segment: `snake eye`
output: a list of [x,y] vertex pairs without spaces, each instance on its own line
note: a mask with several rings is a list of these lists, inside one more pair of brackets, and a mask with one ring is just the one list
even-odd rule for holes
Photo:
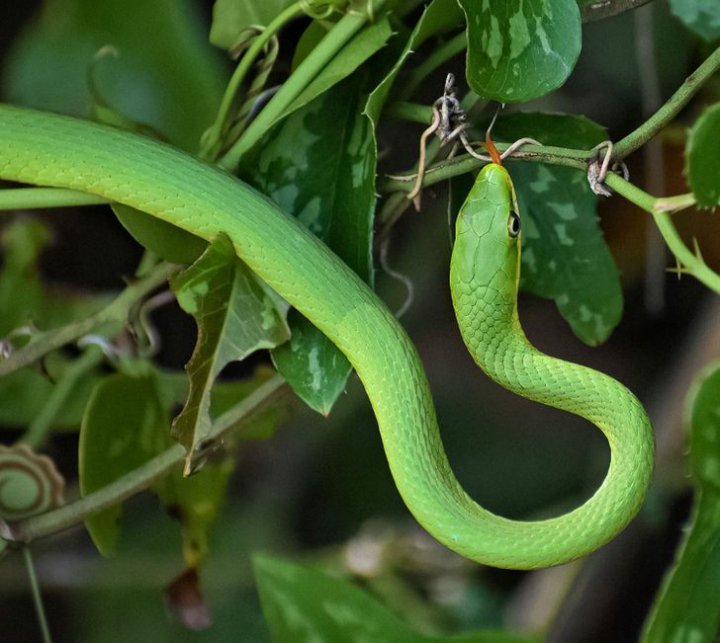
[[511,212],[508,221],[508,232],[511,237],[514,238],[518,236],[520,232],[520,219],[519,215],[515,212]]

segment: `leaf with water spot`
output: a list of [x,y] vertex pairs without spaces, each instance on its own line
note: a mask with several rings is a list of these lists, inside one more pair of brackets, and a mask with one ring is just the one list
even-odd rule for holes
[[[510,162],[508,166],[517,192],[522,226],[522,290],[544,297],[554,299],[560,312],[581,340],[591,345],[604,342],[622,317],[623,302],[618,270],[600,230],[596,213],[597,198],[590,189],[583,171],[537,163]],[[584,149],[592,147],[606,138],[605,130],[586,118],[559,114],[515,114],[499,119],[495,131],[495,136],[508,142],[524,136],[531,136],[544,144]]]
[[187,449],[186,474],[192,470],[196,451],[201,451],[212,427],[211,404],[211,390],[219,373],[230,362],[243,359],[256,350],[275,347],[289,338],[289,330],[277,300],[237,257],[231,242],[225,235],[219,235],[208,247],[201,257],[184,272],[172,278],[171,285],[181,307],[195,318],[198,328],[198,338],[194,352],[186,367],[190,382],[189,394],[183,409],[173,422],[172,435]]
[[498,2],[487,0],[458,0],[466,13],[468,43],[467,66],[467,82],[480,97],[506,102],[525,102],[544,95],[561,86],[572,72],[581,49],[581,19],[576,0],[505,0]]
[[686,148],[686,172],[691,188],[700,207],[714,208],[720,205],[720,155],[718,151],[720,147],[720,102],[704,111],[690,131]]
[[360,641],[372,641],[376,643],[418,643],[462,641],[466,643],[539,643],[541,637],[523,636],[497,630],[472,632],[451,636],[425,636],[417,632],[377,600],[347,580],[331,576],[309,566],[303,566],[267,556],[254,556],[253,561],[263,612],[274,643],[356,643]]
[[694,502],[688,526],[677,549],[674,564],[663,581],[643,630],[642,641],[649,643],[657,641],[715,641],[720,627],[720,555],[720,362],[716,362],[705,370],[695,382],[688,397],[686,408],[686,420],[690,443],[690,470],[695,488]]
[[[361,113],[364,106],[361,77],[354,77],[341,83],[283,121],[261,147],[257,156],[245,166],[245,172],[252,183],[276,202],[284,211],[300,220],[368,283],[373,283],[371,254],[376,153],[370,120]],[[350,370],[349,363],[327,338],[296,312],[289,317],[293,340],[273,351],[273,357],[279,370],[302,399],[315,410],[327,415],[344,387]]]

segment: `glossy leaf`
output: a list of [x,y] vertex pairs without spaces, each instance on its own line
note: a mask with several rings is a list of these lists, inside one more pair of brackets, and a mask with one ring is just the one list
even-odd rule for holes
[[[517,192],[522,224],[522,290],[544,297],[554,299],[560,312],[580,339],[590,345],[601,343],[608,337],[621,318],[623,303],[618,271],[600,230],[596,213],[597,197],[591,192],[584,173],[573,169],[537,163],[512,162],[507,164]],[[544,144],[589,149],[606,138],[605,130],[586,118],[554,114],[517,114],[500,119],[495,130],[496,137],[510,142],[526,135],[535,138]]]
[[481,643],[519,643],[537,640],[499,631],[468,633],[455,636],[425,636],[418,633],[374,598],[346,580],[330,576],[316,569],[265,556],[255,556],[253,562],[264,615],[274,643],[354,643],[361,641],[373,641],[377,643],[393,643],[401,641],[407,643],[458,641]]
[[215,45],[224,49],[230,49],[236,42],[240,33],[251,26],[266,26],[286,8],[296,0],[215,0],[213,8],[213,19],[210,34],[210,42]]
[[95,54],[101,47],[112,45],[119,53],[119,57],[97,66],[95,78],[102,95],[117,111],[133,121],[147,124],[184,149],[195,151],[201,134],[213,117],[222,92],[226,72],[215,53],[206,44],[206,32],[196,12],[196,3],[189,0],[105,0],[46,0],[38,17],[29,25],[15,44],[5,71],[4,95],[8,102],[81,116],[87,116],[91,98],[86,74]]
[[481,97],[506,102],[525,102],[544,95],[561,86],[572,72],[581,49],[581,20],[576,0],[505,0],[501,2],[479,2],[475,0],[458,0],[466,13],[468,39],[467,72],[468,85]]
[[[79,477],[81,494],[84,496],[103,487],[145,463],[164,449],[168,441],[168,420],[166,411],[161,406],[154,379],[151,374],[143,376],[131,376],[123,374],[116,374],[108,377],[96,387],[88,403],[80,432],[79,453]],[[113,555],[116,551],[120,530],[121,504],[112,507],[91,515],[85,520],[85,524],[98,550],[105,556]]]
[[716,0],[670,0],[670,6],[672,13],[680,19],[687,27],[707,41],[711,41],[720,39],[720,3]]
[[185,473],[191,472],[196,450],[201,450],[211,428],[211,390],[220,371],[230,362],[243,359],[256,350],[273,347],[287,340],[289,333],[282,311],[277,308],[276,301],[245,265],[236,256],[231,242],[226,236],[219,236],[193,265],[170,281],[181,308],[195,318],[198,328],[198,340],[192,356],[186,367],[190,380],[189,394],[185,406],[173,423],[173,435],[188,451]]
[[690,131],[686,149],[686,171],[691,188],[700,207],[714,208],[720,204],[720,155],[718,151],[720,147],[720,102],[705,110]]
[[663,583],[644,628],[642,640],[648,643],[660,641],[715,641],[720,630],[720,563],[720,364],[715,362],[697,379],[688,398],[686,414],[690,441],[690,469],[695,489],[694,503],[688,526],[678,547],[674,564]]
[[[247,167],[252,183],[271,198],[287,213],[296,217],[321,239],[368,283],[372,283],[371,245],[372,241],[372,222],[375,200],[374,188],[376,156],[370,121],[362,115],[361,87],[356,79],[349,79],[286,119],[263,145],[258,158]],[[273,356],[279,370],[305,402],[317,411],[327,414],[344,387],[351,366],[329,340],[297,313],[290,316],[292,340],[275,350]]]

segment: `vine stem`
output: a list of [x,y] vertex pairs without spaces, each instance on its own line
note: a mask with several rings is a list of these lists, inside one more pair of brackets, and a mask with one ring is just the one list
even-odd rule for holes
[[151,274],[131,284],[109,305],[93,315],[77,322],[55,329],[37,334],[31,343],[14,352],[6,359],[0,361],[0,377],[34,362],[49,352],[78,339],[104,325],[111,323],[123,323],[127,318],[129,310],[139,300],[164,283],[182,267],[178,265],[166,263],[157,266]]
[[[231,171],[235,170],[244,154],[257,144],[300,94],[305,89],[339,52],[369,21],[369,16],[351,12],[343,17],[308,55],[283,84],[279,90],[249,125],[241,137],[217,162],[220,166]],[[375,0],[373,4],[373,16],[377,14],[387,0]]]
[[0,189],[0,211],[6,210],[52,208],[78,206],[99,205],[111,203],[106,199],[95,195],[73,190],[56,188],[30,187],[28,188],[10,188]]
[[685,207],[690,202],[686,195],[668,198],[657,198],[645,192],[620,176],[610,173],[606,179],[606,184],[617,193],[652,215],[659,231],[668,247],[681,265],[680,272],[688,273],[715,292],[720,294],[720,275],[708,267],[702,257],[697,253],[688,248],[678,233],[672,221],[669,208],[673,203],[677,203],[679,207]]
[[41,632],[43,643],[52,643],[52,639],[49,628],[44,607],[41,593],[29,545],[22,546],[23,555],[29,580],[36,613]]
[[646,121],[642,125],[619,141],[614,146],[614,158],[619,161],[641,147],[667,125],[691,99],[708,79],[720,68],[720,47],[718,47],[683,83],[671,97]]
[[239,62],[225,90],[215,121],[208,131],[207,139],[203,141],[203,146],[200,156],[206,158],[211,154],[213,149],[220,143],[228,123],[232,107],[239,90],[244,80],[260,53],[273,36],[277,33],[288,23],[303,13],[302,2],[295,2],[285,9],[270,22],[254,40]]
[[53,421],[56,417],[82,377],[89,373],[103,361],[104,355],[101,349],[96,346],[89,346],[82,354],[65,368],[46,402],[32,421],[19,441],[28,445],[36,451],[41,446],[52,426]]
[[[54,534],[82,522],[86,517],[112,506],[146,489],[183,463],[187,453],[180,444],[175,444],[148,462],[102,488],[58,509],[11,524],[0,523],[0,537],[10,542],[29,543],[36,539]],[[228,432],[246,424],[253,416],[289,393],[289,388],[280,375],[275,375],[262,384],[245,398],[217,419],[214,423],[208,439],[216,442]]]

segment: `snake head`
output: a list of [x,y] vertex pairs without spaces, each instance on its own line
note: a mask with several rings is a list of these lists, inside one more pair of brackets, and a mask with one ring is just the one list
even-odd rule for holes
[[519,270],[521,228],[514,188],[510,176],[504,167],[491,163],[481,170],[458,216],[456,227],[456,246],[453,255],[458,264],[458,276],[479,286],[491,286],[498,290],[516,292]]

